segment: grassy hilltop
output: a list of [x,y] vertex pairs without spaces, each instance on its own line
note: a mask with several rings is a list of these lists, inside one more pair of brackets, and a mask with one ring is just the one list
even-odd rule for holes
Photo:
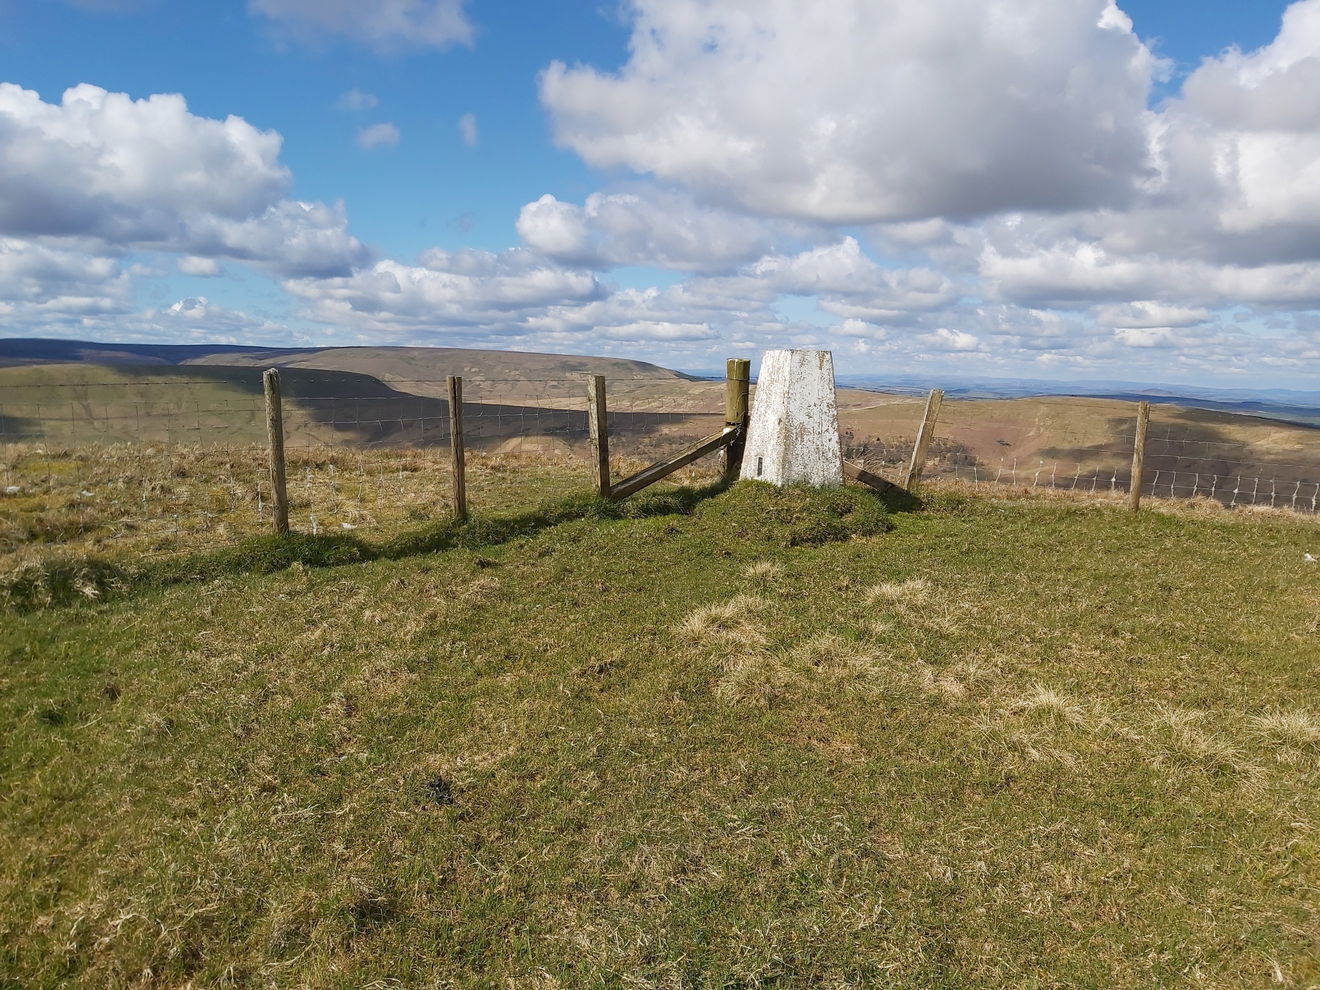
[[312,986],[729,987],[1315,986],[1320,976],[1320,687],[1315,676],[1320,615],[1320,527],[1296,516],[1160,506],[1135,518],[1111,503],[934,494],[924,510],[889,513],[863,491],[810,495],[745,483],[724,492],[654,494],[615,519],[588,499],[523,519],[405,540],[377,560],[256,575],[229,569],[161,572],[82,604],[3,617],[0,689],[0,986]]

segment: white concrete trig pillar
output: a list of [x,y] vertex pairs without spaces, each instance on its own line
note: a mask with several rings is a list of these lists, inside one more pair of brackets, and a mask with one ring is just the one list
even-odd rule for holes
[[769,482],[780,486],[797,483],[820,487],[837,486],[843,483],[832,355],[829,351],[808,350],[771,350],[764,353],[752,405],[741,477]]

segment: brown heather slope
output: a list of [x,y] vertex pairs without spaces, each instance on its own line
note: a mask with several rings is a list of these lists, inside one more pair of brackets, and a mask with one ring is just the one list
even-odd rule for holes
[[[975,464],[984,469],[1050,470],[1054,466],[1125,473],[1130,462],[1137,403],[1105,399],[1055,396],[1018,399],[954,400],[943,404],[932,453],[940,467],[966,469]],[[1149,470],[1202,476],[1207,485],[1212,477],[1252,476],[1286,485],[1320,482],[1320,429],[1261,417],[1170,405],[1152,406],[1147,463]],[[840,420],[845,433],[851,430],[853,443],[915,436],[924,401],[913,397],[876,396],[873,402],[840,393]]]
[[457,348],[417,347],[339,347],[322,349],[261,350],[190,357],[181,362],[188,365],[222,365],[234,367],[280,367],[336,371],[349,371],[373,376],[385,382],[405,384],[406,390],[419,394],[433,394],[449,375],[506,382],[536,384],[578,379],[587,374],[600,374],[612,379],[654,379],[677,382],[689,381],[688,376],[645,362],[615,358]]
[[[65,448],[130,442],[199,444],[211,447],[265,443],[266,427],[260,368],[223,365],[107,365],[69,362],[0,367],[0,444],[53,443]],[[437,391],[402,382],[386,383],[370,374],[286,366],[281,371],[286,444],[291,447],[327,444],[352,448],[388,444],[428,446],[448,444],[448,408],[442,381]],[[586,450],[585,389],[581,379],[566,378],[556,382],[500,381],[483,386],[477,379],[464,388],[464,423],[468,446],[512,451],[525,449]],[[688,412],[723,411],[723,384],[689,382],[677,379],[638,382],[646,397],[632,403],[617,394],[611,410],[612,432],[632,438],[658,437],[682,439],[712,429],[709,415],[690,426]],[[622,393],[628,382],[615,383]]]

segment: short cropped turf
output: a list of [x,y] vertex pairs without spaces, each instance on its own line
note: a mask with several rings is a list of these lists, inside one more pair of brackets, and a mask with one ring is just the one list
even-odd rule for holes
[[1115,505],[943,495],[892,515],[860,489],[820,495],[744,482],[639,518],[568,518],[521,530],[491,526],[492,539],[344,564],[139,585],[109,599],[0,615],[0,987],[1307,987],[1320,983],[1320,572],[1320,526],[1280,515],[1128,513]]

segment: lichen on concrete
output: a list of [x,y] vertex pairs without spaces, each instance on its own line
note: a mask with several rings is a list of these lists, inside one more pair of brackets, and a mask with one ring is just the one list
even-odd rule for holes
[[741,478],[765,481],[776,485],[801,484],[823,487],[842,485],[843,477],[832,355],[829,351],[788,349],[767,351],[763,357],[751,410]]

